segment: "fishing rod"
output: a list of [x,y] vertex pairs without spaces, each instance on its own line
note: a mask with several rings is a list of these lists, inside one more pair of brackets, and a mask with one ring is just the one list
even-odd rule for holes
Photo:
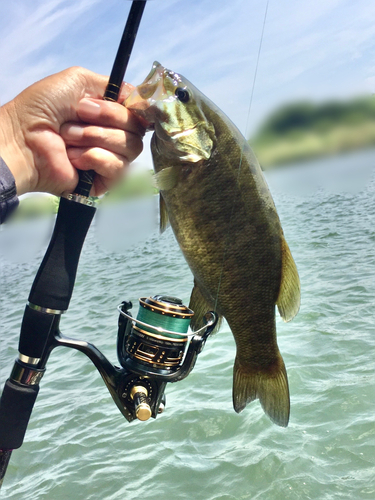
[[[117,102],[134,43],[147,0],[133,0],[128,16],[124,31],[118,49],[112,69],[107,87],[105,91],[103,99]],[[76,195],[85,197],[89,197],[95,174],[93,170],[79,171],[79,182],[75,190]]]
[[[74,192],[61,199],[51,240],[33,283],[23,317],[18,347],[19,355],[5,384],[0,401],[0,488],[13,450],[21,447],[50,354],[54,348],[60,346],[72,348],[84,353],[90,359],[101,375],[117,407],[129,422],[136,419],[144,421],[161,413],[165,405],[165,388],[167,383],[182,380],[190,373],[208,337],[214,329],[218,318],[214,312],[206,312],[204,326],[193,334],[188,334],[189,323],[194,312],[185,306],[180,299],[166,295],[139,298],[139,310],[136,319],[131,314],[132,302],[125,300],[118,306],[119,314],[117,338],[117,356],[121,367],[115,366],[93,345],[85,341],[65,337],[60,330],[61,315],[68,309],[74,286],[81,250],[96,210],[94,201],[89,196],[95,174],[91,171],[82,174]],[[133,0],[105,93],[104,99],[117,102],[121,86],[144,9],[147,0]]]

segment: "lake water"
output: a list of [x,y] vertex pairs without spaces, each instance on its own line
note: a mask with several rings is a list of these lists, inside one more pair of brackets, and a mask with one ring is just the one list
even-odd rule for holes
[[[270,172],[267,176],[287,238],[299,270],[302,286],[302,305],[298,316],[289,324],[277,319],[278,341],[288,372],[291,396],[291,416],[288,428],[279,428],[268,420],[257,401],[252,403],[239,415],[234,412],[231,401],[232,371],[235,349],[233,338],[226,323],[217,335],[209,340],[192,373],[182,382],[167,385],[167,408],[156,420],[128,423],[116,408],[98,373],[83,354],[64,348],[55,349],[50,358],[22,448],[13,452],[1,493],[2,497],[11,500],[97,500],[156,500],[162,498],[208,500],[353,499],[375,499],[375,184],[373,172],[375,151],[367,151],[303,167]],[[62,318],[61,327],[64,334],[94,343],[112,362],[116,363],[117,305],[123,300],[164,292],[181,297],[187,304],[193,280],[170,230],[160,236],[153,234],[133,247],[111,249],[99,242],[92,227],[82,253],[76,285],[69,310]],[[8,378],[16,355],[20,324],[27,296],[44,251],[35,247],[24,253],[8,250],[20,246],[28,247],[30,237],[9,227],[0,232],[1,323],[0,346],[0,385]],[[113,227],[126,242],[127,226],[120,216]],[[50,228],[40,228],[34,234],[47,234]]]

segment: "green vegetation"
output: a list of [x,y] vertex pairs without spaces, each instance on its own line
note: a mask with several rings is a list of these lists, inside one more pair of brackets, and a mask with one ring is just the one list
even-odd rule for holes
[[[276,110],[267,118],[254,137],[249,140],[251,145],[259,159],[261,166],[265,169],[282,164],[302,161],[316,157],[331,155],[362,148],[375,146],[375,97],[361,97],[345,102],[333,101],[317,104],[305,101],[288,104]],[[158,190],[152,186],[152,171],[143,171],[126,175],[123,180],[105,196],[97,201],[101,203],[114,203],[125,199],[156,194]],[[21,220],[26,218],[50,215],[57,213],[59,198],[51,196],[31,196],[22,199],[18,208],[12,216],[12,220]]]
[[254,137],[249,140],[261,164],[264,169],[281,164],[301,161],[320,156],[330,155],[362,148],[375,146],[375,97],[360,97],[346,102],[332,101],[319,104],[314,104],[310,102],[298,102],[285,105],[272,113],[266,120]]
[[[95,199],[98,204],[109,203],[115,203],[125,199],[138,198],[144,196],[150,196],[159,192],[152,184],[152,176],[153,172],[149,170],[126,175],[122,181],[108,193],[104,197]],[[34,194],[21,199],[19,206],[16,211],[12,214],[11,221],[14,222],[31,218],[50,216],[56,214],[59,206],[59,198],[51,195]]]
[[10,220],[13,222],[16,222],[20,220],[24,220],[29,218],[33,218],[49,216],[57,213],[59,202],[59,198],[55,196],[38,195],[36,194],[21,199],[19,206],[12,215]]
[[153,185],[152,181],[153,171],[148,169],[147,171],[143,171],[126,175],[123,180],[112,189],[102,198],[98,200],[99,204],[104,203],[111,203],[126,199],[135,198],[157,194],[158,190]]

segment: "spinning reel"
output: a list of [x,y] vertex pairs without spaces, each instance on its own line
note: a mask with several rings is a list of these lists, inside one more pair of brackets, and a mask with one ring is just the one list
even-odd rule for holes
[[[100,373],[114,401],[121,412],[129,422],[137,419],[143,421],[154,418],[163,411],[165,406],[165,390],[167,382],[176,382],[186,377],[194,367],[198,355],[202,350],[208,337],[214,329],[218,319],[216,313],[210,311],[204,316],[205,325],[194,333],[188,333],[189,324],[194,312],[182,304],[180,299],[163,295],[139,299],[140,308],[136,319],[131,314],[132,302],[124,301],[118,308],[119,312],[117,344],[117,355],[121,367],[114,366],[93,344],[63,336],[59,328],[61,311],[33,305],[30,301],[26,307],[21,332],[19,347],[19,356],[15,362],[10,377],[6,382],[0,403],[0,449],[11,450],[21,446],[34,403],[38,394],[40,381],[44,374],[50,353],[55,347],[62,346],[79,350],[88,356]],[[36,349],[37,338],[40,344]]]
[[117,354],[121,368],[113,366],[103,354],[92,344],[63,337],[60,332],[55,338],[53,347],[60,345],[77,349],[86,354],[96,366],[119,409],[129,422],[135,419],[144,421],[155,417],[165,409],[165,387],[168,382],[176,382],[186,377],[194,367],[198,355],[202,350],[208,337],[216,327],[217,315],[209,311],[205,316],[205,325],[193,334],[187,332],[194,312],[183,305],[181,299],[162,295],[139,299],[140,308],[136,319],[129,313],[133,303],[125,301],[118,307],[119,313],[117,347]]
[[153,297],[139,299],[139,311],[136,319],[131,316],[130,311],[132,304],[124,301],[118,308],[120,312],[117,346],[118,359],[123,369],[119,386],[119,392],[124,410],[120,409],[129,421],[134,419],[145,420],[152,416],[156,418],[157,414],[163,411],[165,404],[164,390],[167,382],[176,382],[186,377],[194,367],[198,355],[202,350],[208,337],[215,327],[217,320],[216,313],[208,312],[205,317],[206,325],[192,335],[188,335],[188,328],[194,312],[183,305],[180,299],[163,295],[157,295]]

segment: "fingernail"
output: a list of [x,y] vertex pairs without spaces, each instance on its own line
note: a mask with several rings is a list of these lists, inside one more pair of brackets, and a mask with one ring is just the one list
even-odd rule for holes
[[77,111],[79,115],[80,112],[85,114],[85,116],[92,117],[96,117],[99,115],[100,111],[100,104],[89,99],[85,98],[79,102]]
[[78,125],[73,124],[75,125],[70,125],[66,127],[65,133],[70,139],[77,140],[81,139],[83,135],[83,127]]
[[71,160],[73,159],[77,159],[81,157],[84,151],[82,148],[78,148],[72,147],[74,148],[69,148],[67,151],[68,158]]

